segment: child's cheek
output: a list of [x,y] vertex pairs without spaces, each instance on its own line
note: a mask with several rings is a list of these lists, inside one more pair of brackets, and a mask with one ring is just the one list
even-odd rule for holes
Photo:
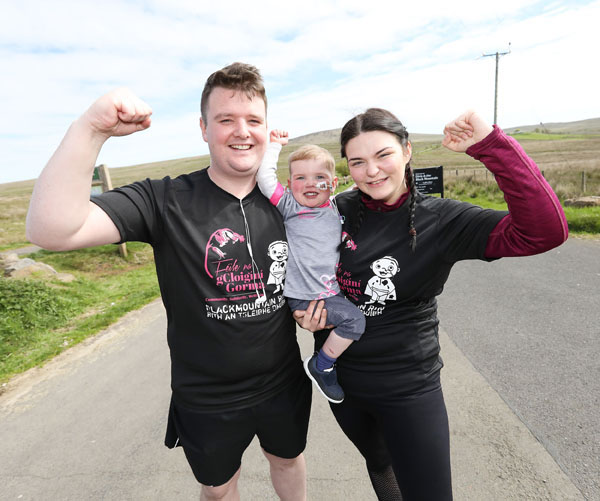
[[298,192],[302,192],[303,188],[303,182],[301,181],[292,181],[291,185],[293,194],[294,193]]

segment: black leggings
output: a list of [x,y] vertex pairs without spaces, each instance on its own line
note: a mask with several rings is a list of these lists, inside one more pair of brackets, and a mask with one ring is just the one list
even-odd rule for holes
[[392,466],[404,501],[420,500],[443,501],[452,499],[448,419],[441,387],[437,386],[434,390],[414,395],[386,400],[380,399],[358,399],[348,395],[341,404],[331,404],[332,411],[342,430],[355,445],[366,460],[367,469],[371,472],[381,472]]

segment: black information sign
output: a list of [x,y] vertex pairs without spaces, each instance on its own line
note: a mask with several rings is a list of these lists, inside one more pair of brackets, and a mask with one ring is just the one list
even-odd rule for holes
[[442,198],[444,197],[443,172],[443,166],[436,166],[438,167],[433,167],[413,169],[413,173],[417,190],[424,194],[440,193]]

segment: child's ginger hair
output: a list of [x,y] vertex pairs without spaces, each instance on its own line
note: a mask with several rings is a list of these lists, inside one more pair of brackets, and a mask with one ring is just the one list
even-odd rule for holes
[[288,166],[291,174],[291,166],[294,161],[309,160],[321,161],[332,175],[332,180],[335,176],[335,161],[332,155],[328,150],[316,145],[308,144],[310,145],[305,145],[294,151],[288,158]]

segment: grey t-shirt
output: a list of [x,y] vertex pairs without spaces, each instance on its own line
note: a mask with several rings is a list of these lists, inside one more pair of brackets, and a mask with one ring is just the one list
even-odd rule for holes
[[336,269],[339,259],[338,247],[341,240],[341,223],[335,203],[330,200],[323,206],[312,208],[303,206],[296,201],[290,191],[286,190],[276,206],[283,216],[288,242],[289,252],[284,290],[284,296],[299,299],[319,299],[338,294],[340,290],[336,278]]

